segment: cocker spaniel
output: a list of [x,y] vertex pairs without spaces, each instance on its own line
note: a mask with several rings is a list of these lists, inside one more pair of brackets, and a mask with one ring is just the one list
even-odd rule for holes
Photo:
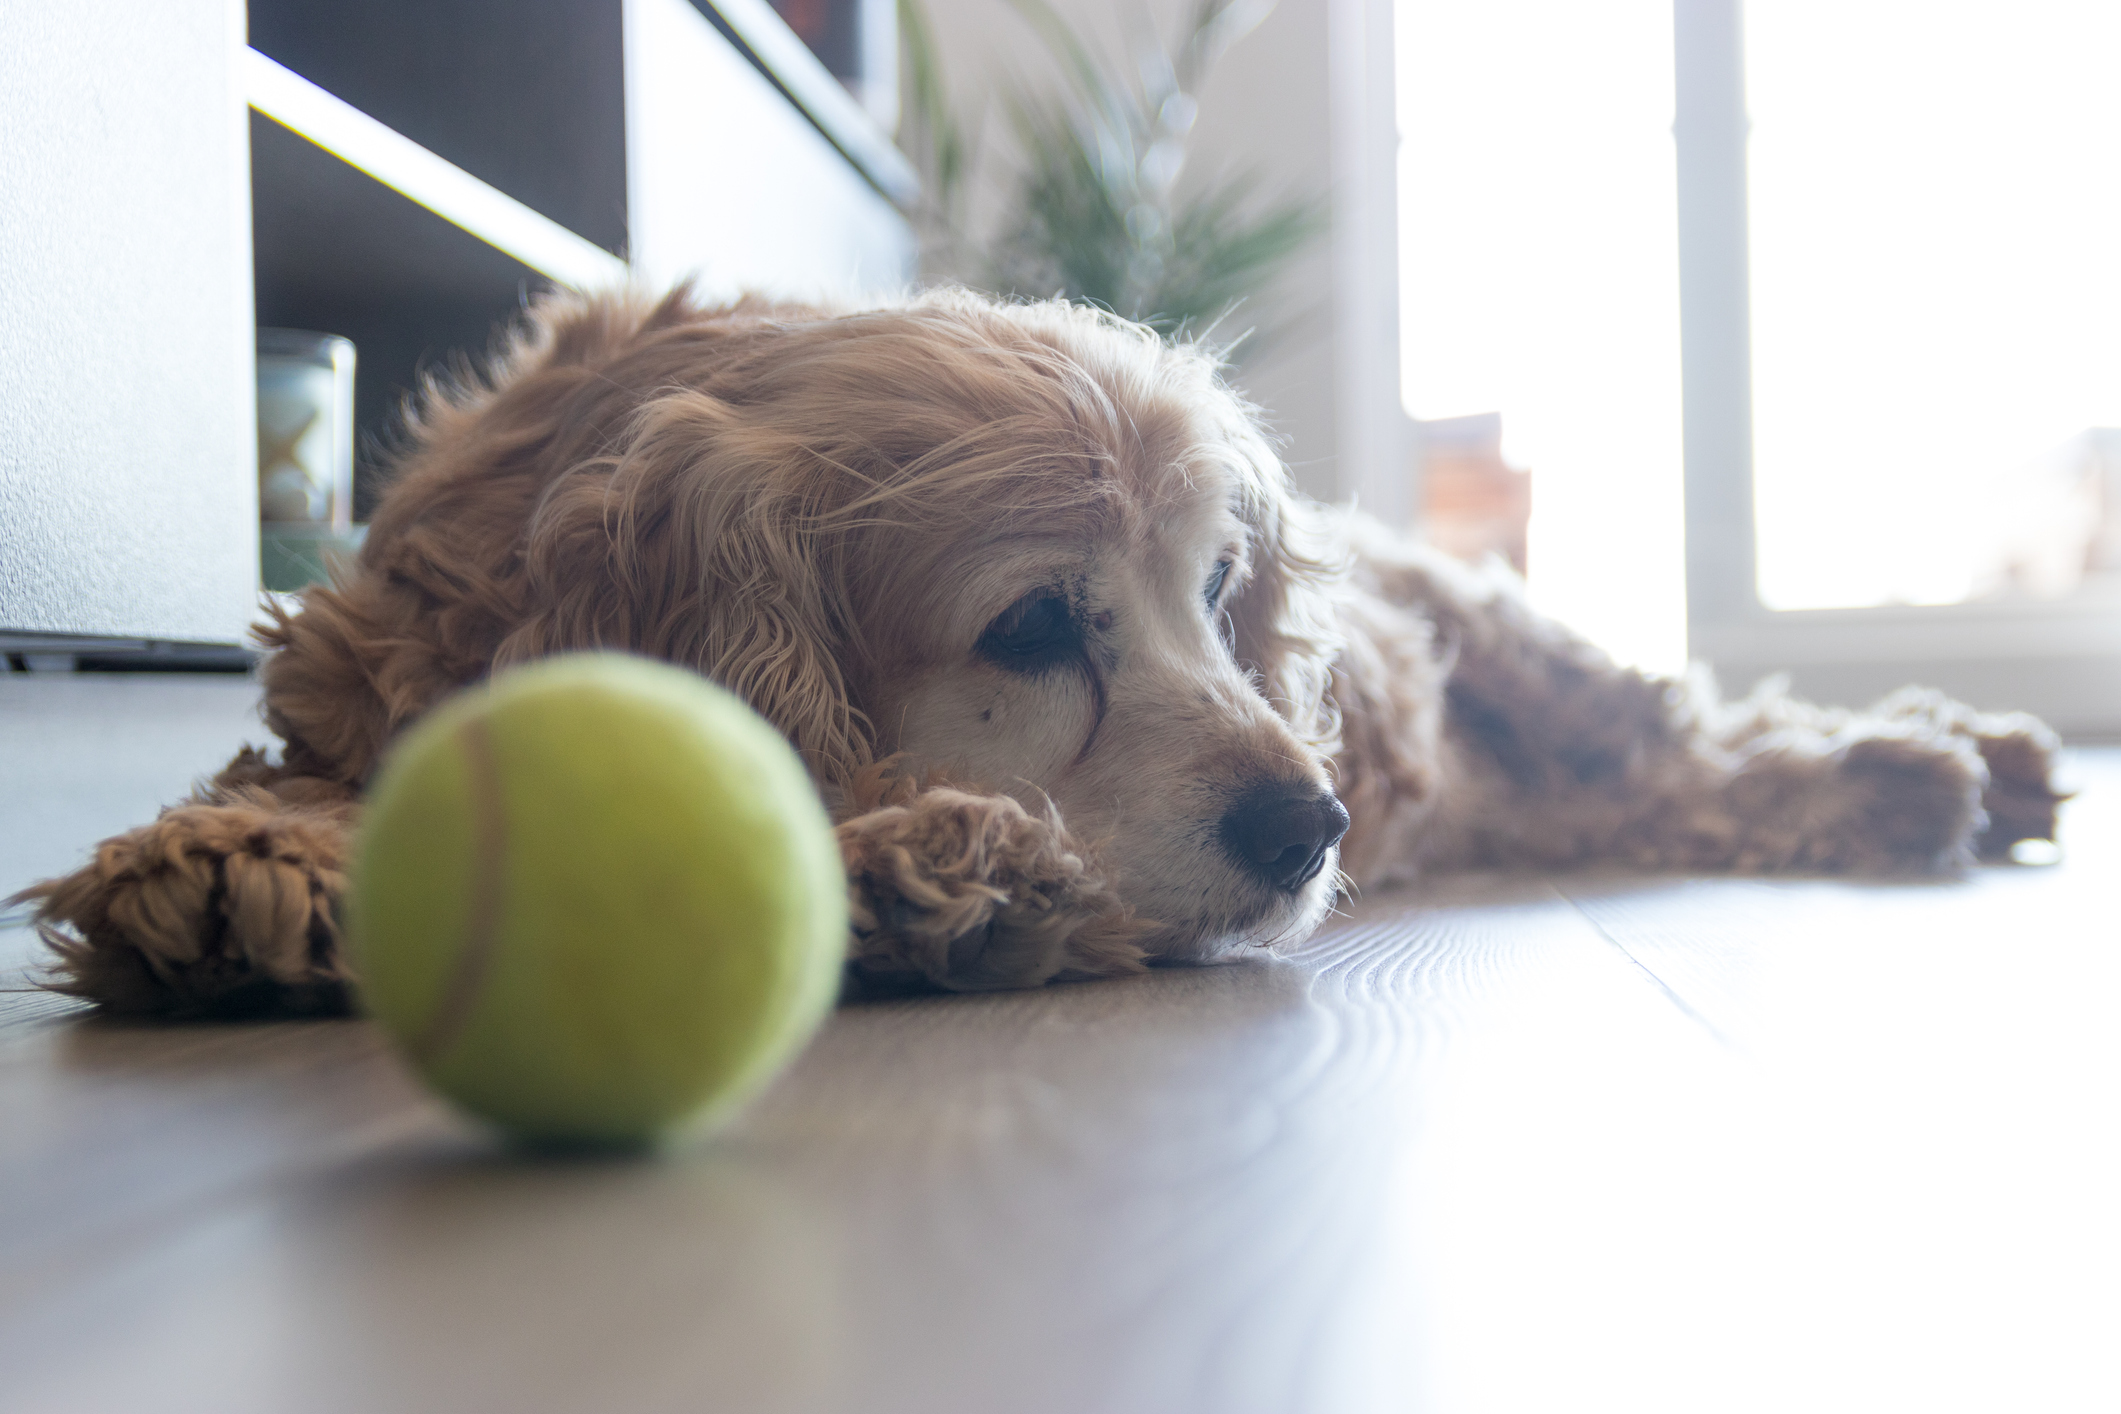
[[848,966],[857,976],[964,990],[1021,987],[1215,958],[1304,937],[1343,889],[1461,865],[1879,873],[1947,869],[2053,831],[2052,735],[2030,717],[1986,715],[1914,690],[1853,715],[1766,694],[1723,705],[1708,685],[1627,670],[1529,608],[1506,573],[1467,569],[1361,518],[1299,500],[1250,407],[1223,383],[1214,357],[1066,302],[1005,304],[948,291],[848,313],[748,301],[705,308],[683,290],[659,301],[629,293],[551,299],[518,331],[489,378],[430,392],[356,564],[263,626],[265,720],[285,745],[277,760],[252,748],[153,823],[102,843],[87,867],[31,888],[60,988],[122,1011],[214,1014],[343,1009],[350,979],[336,910],[362,789],[398,731],[443,698],[507,664],[588,647],[627,650],[687,665],[741,694],[797,746],[836,819],[853,906]]

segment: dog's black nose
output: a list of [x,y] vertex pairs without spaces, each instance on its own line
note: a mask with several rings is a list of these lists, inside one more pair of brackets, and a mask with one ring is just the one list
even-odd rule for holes
[[1219,832],[1226,851],[1243,868],[1275,888],[1291,893],[1301,889],[1321,871],[1327,852],[1349,828],[1349,814],[1334,794],[1317,792],[1314,788],[1273,785],[1248,791],[1222,819]]

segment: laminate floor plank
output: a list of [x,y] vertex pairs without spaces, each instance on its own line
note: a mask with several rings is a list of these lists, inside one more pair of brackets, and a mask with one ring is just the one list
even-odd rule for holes
[[[733,1129],[699,1150],[653,1162],[552,1162],[515,1157],[426,1097],[363,1021],[176,1027],[121,1026],[22,992],[0,1021],[0,1410],[17,1411],[970,1411],[1222,1414],[1376,1411],[2108,1410],[2121,1406],[2117,1329],[2116,917],[2121,753],[2088,753],[2062,864],[1910,886],[1714,879],[1460,877],[1362,900],[1291,956],[1015,995],[904,999],[849,1006]],[[0,929],[0,964],[19,980],[35,947],[22,928]]]
[[[354,1111],[367,1088],[357,1022],[259,1029],[247,1077],[242,1046],[71,1024],[65,1054],[14,1052],[4,1063],[38,1072],[105,1142],[39,1143],[47,1192],[74,1220],[45,1244],[72,1244],[0,1313],[0,1354],[19,1408],[565,1408],[1274,1410],[1391,1408],[1411,1385],[1417,1333],[1377,1323],[1409,1279],[1377,1223],[1397,1202],[1423,1074],[1465,1039],[1499,1028],[1627,1029],[1688,1054],[1708,1045],[1544,884],[1477,880],[1442,898],[1378,900],[1299,957],[1013,996],[905,1000],[843,1009],[791,1073],[721,1142],[666,1164],[526,1163],[400,1099],[327,1140],[299,1110]],[[126,1192],[205,1162],[219,1195],[143,1209]],[[130,1097],[97,1092],[112,1072],[136,1076]],[[76,1162],[103,1175],[65,1197]],[[277,1135],[277,1154],[239,1142],[254,1130]]]
[[1784,1322],[1792,1343],[1854,1408],[2107,1409],[2121,1407],[2121,1365],[2110,1357],[2121,1313],[2121,1024],[2121,751],[2080,752],[2071,766],[2085,794],[2067,810],[2062,861],[2040,868],[1990,867],[1949,882],[1871,884],[1808,880],[1564,880],[1562,888],[1608,938],[1746,1056],[1744,1097],[1761,1141],[1752,1185],[1769,1199],[1758,1218],[1765,1279],[1804,1309]]
[[69,871],[87,860],[96,841],[152,820],[159,809],[187,795],[195,781],[219,771],[243,744],[270,742],[259,715],[260,688],[253,678],[235,674],[16,674],[0,672],[0,762],[10,799],[0,806],[0,899],[39,879]]

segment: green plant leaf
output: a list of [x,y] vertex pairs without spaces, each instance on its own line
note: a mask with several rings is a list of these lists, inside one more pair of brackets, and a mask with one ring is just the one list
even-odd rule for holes
[[1003,180],[1006,214],[990,239],[976,245],[965,235],[963,190],[971,181],[973,158],[945,92],[930,29],[918,0],[898,0],[909,63],[910,133],[917,163],[935,185],[926,244],[954,253],[958,271],[996,293],[1025,297],[1066,296],[1151,324],[1174,338],[1206,339],[1241,306],[1257,317],[1249,331],[1255,347],[1286,324],[1271,307],[1270,288],[1289,262],[1325,230],[1328,210],[1320,200],[1267,200],[1255,175],[1239,175],[1189,187],[1180,182],[1197,107],[1194,94],[1219,55],[1265,16],[1274,0],[1198,0],[1175,50],[1144,41],[1131,77],[1111,64],[1045,0],[1010,0],[1053,59],[1060,84],[1041,92],[1023,84],[1006,106],[1017,159]]

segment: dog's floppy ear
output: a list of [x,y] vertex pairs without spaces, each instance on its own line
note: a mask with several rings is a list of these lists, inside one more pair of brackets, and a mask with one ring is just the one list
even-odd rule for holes
[[1265,698],[1302,737],[1326,755],[1338,750],[1339,716],[1329,694],[1333,662],[1341,645],[1332,600],[1333,587],[1344,574],[1343,555],[1337,552],[1330,522],[1322,511],[1302,502],[1281,484],[1269,485],[1247,509],[1252,530],[1251,574],[1228,607],[1238,662],[1255,675]]
[[850,620],[837,563],[839,541],[824,525],[829,487],[815,459],[789,438],[746,419],[741,409],[702,392],[675,389],[644,406],[617,453],[584,464],[553,482],[533,515],[524,551],[531,615],[501,648],[499,663],[575,648],[623,649],[687,664],[741,696],[791,740],[822,785],[842,789],[874,756],[868,720],[852,703],[842,669]]

